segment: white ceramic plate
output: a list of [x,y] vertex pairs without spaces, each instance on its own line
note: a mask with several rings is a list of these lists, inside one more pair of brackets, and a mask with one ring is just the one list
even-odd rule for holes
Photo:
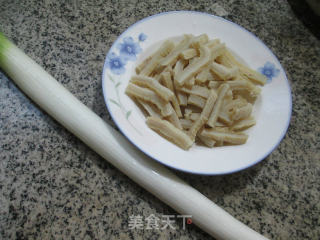
[[[115,41],[106,57],[103,72],[103,91],[105,100],[110,113],[114,121],[125,136],[143,152],[159,162],[176,169],[192,173],[213,175],[231,173],[247,168],[261,161],[274,150],[284,136],[289,124],[291,113],[291,98],[290,87],[284,71],[274,54],[259,39],[242,27],[225,19],[204,13],[184,11],[175,11],[155,15],[141,20],[130,27]],[[237,146],[228,146],[211,148],[195,145],[189,150],[185,151],[163,138],[146,126],[145,117],[141,111],[135,104],[124,92],[136,65],[153,52],[163,40],[185,34],[199,35],[205,33],[211,38],[220,38],[235,53],[243,59],[252,68],[264,73],[269,78],[267,83],[263,88],[261,96],[256,101],[253,114],[258,124],[248,130],[249,138],[246,144]]]

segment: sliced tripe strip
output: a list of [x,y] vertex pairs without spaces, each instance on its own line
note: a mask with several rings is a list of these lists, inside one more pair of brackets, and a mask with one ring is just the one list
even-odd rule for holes
[[180,88],[180,91],[190,94],[196,95],[204,98],[208,98],[209,92],[209,90],[205,87],[204,87],[197,85],[193,85],[191,89],[184,87]]
[[243,79],[237,78],[237,79],[230,81],[225,82],[228,83],[231,89],[245,89],[252,90],[249,88],[248,81]]
[[226,47],[224,43],[219,43],[221,44],[218,44],[214,46],[211,49],[210,47],[211,57],[212,61],[213,61],[218,57],[222,55],[224,52],[225,54],[226,48]]
[[136,75],[132,77],[130,81],[135,84],[139,86],[147,87],[149,88],[159,95],[160,97],[166,101],[168,101],[172,99],[174,97],[174,93],[168,88],[162,85],[156,80],[153,78],[141,75]]
[[187,130],[190,129],[193,124],[193,122],[189,119],[181,118],[183,119],[179,119],[180,122],[183,129]]
[[190,137],[190,138],[194,140],[197,134],[197,133],[206,122],[207,122],[208,118],[207,118],[204,116],[200,116],[194,123],[190,129],[188,130],[188,134]]
[[220,45],[220,39],[215,39],[208,41],[206,44],[206,46],[210,49],[218,45],[219,43]]
[[132,96],[138,99],[141,99],[145,101],[150,102],[157,106],[157,108],[161,111],[161,115],[163,116],[167,116],[171,114],[170,103],[165,101],[156,94],[156,93],[149,89],[138,86],[132,83],[129,83],[125,91],[127,95]]
[[189,59],[188,64],[185,66],[189,65],[192,65],[193,64],[200,59],[200,56],[198,57],[198,56],[191,59]]
[[166,102],[162,109],[160,109],[162,116],[167,117],[165,116],[169,116],[172,112],[172,108],[169,107],[171,106],[169,102],[167,104]]
[[251,103],[248,103],[248,104],[244,106],[239,108],[235,108],[231,114],[231,118],[235,121],[246,118],[250,116],[252,112],[253,106]]
[[219,86],[223,83],[225,82],[221,81],[209,81],[208,86],[208,87],[212,89],[216,89],[220,87]]
[[215,147],[219,147],[224,145],[223,141],[216,141],[215,146]]
[[188,104],[189,104],[202,108],[204,108],[206,101],[205,99],[196,95],[191,94],[190,96],[189,94],[188,100]]
[[217,99],[217,97],[218,97],[216,92],[214,91],[216,90],[210,90],[206,103],[201,113],[201,115],[207,118],[209,118],[210,114],[211,113]]
[[[173,85],[173,84],[170,72],[163,72],[161,75],[162,82],[164,86],[168,88],[173,92],[175,92]],[[182,114],[178,100],[175,94],[171,100],[173,106],[175,111],[178,116],[178,117],[182,117]]]
[[167,56],[161,60],[159,64],[162,66],[165,66],[173,64],[177,59],[179,56],[179,55],[181,52],[189,47],[192,41],[192,35],[184,35],[183,41],[182,39]]
[[202,70],[203,67],[208,64],[211,58],[209,49],[207,47],[201,46],[200,49],[200,55],[199,59],[198,59],[192,63],[191,63],[181,72],[177,75],[176,80],[178,84],[178,85],[182,86],[187,80],[195,75]]
[[264,75],[239,63],[238,64],[239,69],[241,76],[242,76],[254,83],[256,84],[263,85],[267,82],[267,77]]
[[215,127],[222,127],[227,126],[225,124],[219,121],[219,118],[218,121],[216,121]]
[[187,107],[184,111],[184,118],[189,119],[190,119],[192,112],[192,110],[188,108]]
[[169,72],[173,77],[173,66],[170,65],[166,67],[163,71],[164,72]]
[[172,100],[172,104],[176,113],[179,118],[182,117],[182,114],[178,100],[175,95],[174,98]]
[[201,114],[199,113],[191,113],[190,117],[189,118],[190,120],[194,122],[199,119]]
[[258,84],[263,85],[266,83],[267,79],[264,75],[256,71],[255,71],[248,67],[244,65],[238,61],[236,59],[233,55],[229,50],[226,50],[223,55],[221,59],[219,59],[223,65],[225,65],[228,67],[235,65],[239,67],[240,74],[253,82]]
[[152,57],[148,63],[141,69],[139,74],[147,76],[152,73],[152,71],[156,68],[159,63],[159,61],[169,53],[174,48],[174,44],[172,41],[166,40],[161,46],[152,56]]
[[[189,62],[182,59],[179,59],[174,66],[173,70],[173,74],[172,78],[174,87],[176,91],[179,90],[181,87],[182,86],[178,85],[177,80],[176,82],[177,77],[183,70],[185,65],[189,64],[185,62]],[[176,96],[178,93],[176,92]]]
[[229,87],[229,89],[226,94],[223,100],[223,109],[222,107],[221,111],[225,109],[226,108],[226,104],[227,106],[230,102],[234,101],[233,97],[233,93],[231,89]]
[[153,104],[144,101],[140,99],[137,99],[137,101],[143,108],[146,112],[147,112],[148,116],[152,116],[156,117],[161,118],[161,116],[156,110],[154,106],[151,105]]
[[198,73],[195,77],[196,84],[197,83],[204,83],[208,80],[209,76],[209,67],[210,66],[206,67]]
[[[188,133],[193,140],[196,136],[198,132],[205,124],[208,120],[208,118],[214,106],[214,104],[217,98],[217,95],[214,90],[211,90],[207,100],[203,109],[199,117],[197,117],[197,119],[194,124],[190,129],[188,132]],[[194,113],[192,113],[191,116],[191,118]],[[192,118],[191,119],[192,121]]]
[[224,98],[226,94],[229,89],[229,85],[227,84],[223,84],[219,87],[218,92],[218,97],[216,101],[207,123],[210,127],[214,127],[215,123],[217,119],[222,105],[223,99]]
[[233,124],[232,129],[232,130],[237,131],[241,131],[253,126],[253,125],[257,124],[256,123],[255,119],[251,116],[245,119],[243,119]]
[[205,33],[202,34],[198,36],[196,36],[193,38],[193,42],[196,42],[202,45],[206,44],[209,40],[208,35]]
[[224,127],[227,125],[219,121],[219,118],[218,121],[216,121],[215,127]]
[[217,81],[221,81],[221,82],[225,80],[222,80],[219,76],[215,74],[216,73],[210,70],[210,72],[212,76],[213,80]]
[[167,65],[169,66],[157,66],[151,74],[150,76],[157,75],[161,75],[161,73],[166,72],[170,72],[168,73],[173,74],[173,69],[171,65]]
[[213,73],[212,75],[210,70],[209,72],[209,65],[208,68],[208,72],[207,79],[208,83],[210,81],[216,81],[217,80],[213,75]]
[[[195,83],[195,79],[196,78],[192,77],[186,81],[185,84],[186,87],[191,88]],[[180,88],[179,89],[180,91]]]
[[200,133],[204,136],[212,139],[216,141],[220,141],[225,142],[232,144],[242,144],[246,143],[247,139],[248,139],[248,135],[242,133],[224,132],[210,129],[205,129]]
[[224,98],[225,101],[228,102],[233,100],[233,93],[231,89],[229,87],[229,89],[226,94]]
[[175,80],[177,76],[177,75],[181,74],[179,73],[183,71],[185,65],[186,65],[185,61],[184,61],[181,59],[177,61],[173,69],[173,74],[174,72],[173,76]]
[[233,93],[234,98],[238,98],[240,97],[253,104],[257,98],[257,96],[253,96],[248,92],[249,91],[245,89],[241,89],[237,90],[235,89],[232,91]]
[[239,72],[239,68],[235,66],[229,68],[221,64],[215,63],[217,62],[212,62],[210,66],[211,66],[210,70],[214,72],[217,76],[223,80],[227,80],[235,78],[238,74]]
[[[222,105],[223,107],[221,109],[218,116],[218,120],[228,126],[232,125],[233,121],[230,117],[230,110],[232,110],[232,107],[237,105],[231,103],[233,103],[239,100],[233,100],[231,95],[231,98],[227,98],[227,96],[225,96]],[[232,91],[230,90],[230,88],[228,92]],[[246,104],[245,102],[244,106]],[[217,127],[216,124],[215,127]]]
[[[220,111],[220,112],[218,116],[218,120],[223,123],[227,125],[228,126],[230,126],[233,122],[230,118],[229,114],[225,111]],[[216,123],[215,126],[217,126]]]
[[192,146],[193,142],[188,135],[181,130],[175,127],[174,125],[167,121],[159,118],[153,117],[148,117],[146,121],[147,125],[152,129],[161,135],[167,138],[167,139],[175,144],[185,150],[189,149]]
[[207,35],[208,34],[201,34],[201,35],[193,37],[191,45],[196,48],[199,49],[200,47],[201,46],[206,44],[207,42],[208,44],[209,39]]
[[171,105],[170,104],[171,111],[172,113],[168,116],[166,117],[167,119],[168,120],[176,127],[180,129],[182,129],[182,127],[178,117],[176,113],[173,109]]
[[211,148],[215,146],[214,145],[216,144],[216,141],[211,138],[206,137],[202,135],[202,134],[198,132],[197,136],[202,143],[206,145],[206,146]]
[[165,71],[161,73],[160,76],[160,81],[162,84],[173,92],[174,92],[174,88],[173,83],[171,77],[171,73],[167,71]]
[[226,111],[232,111],[233,109],[242,107],[248,104],[248,102],[243,98],[238,98],[234,99],[225,104],[226,105],[224,107]]
[[176,92],[178,101],[180,106],[187,106],[188,102],[187,103],[188,99],[187,94],[183,93],[179,91]]
[[232,90],[240,90],[244,89],[248,90],[250,94],[252,97],[256,97],[260,94],[261,90],[260,88],[256,86],[248,80],[240,78],[238,78],[232,81],[227,81],[227,82]]
[[229,128],[230,127],[223,126],[219,127],[215,126],[212,130],[218,131],[221,132],[231,132]]
[[231,67],[236,65],[235,64],[225,53],[227,52],[225,51],[224,53],[217,57],[215,61],[218,63],[219,63],[227,67]]
[[243,80],[247,82],[248,87],[250,95],[253,98],[255,98],[259,96],[261,92],[261,88],[257,86],[248,80],[246,79],[242,79],[240,76],[240,80]]
[[181,54],[180,54],[183,59],[188,60],[196,56],[197,56],[198,53],[197,53],[196,49],[192,48],[188,48],[181,52]]
[[158,74],[151,77],[153,78],[158,82],[160,82],[161,76],[161,74]]
[[152,56],[150,56],[145,59],[135,68],[136,74],[140,74],[140,73],[145,66],[149,63],[152,58]]

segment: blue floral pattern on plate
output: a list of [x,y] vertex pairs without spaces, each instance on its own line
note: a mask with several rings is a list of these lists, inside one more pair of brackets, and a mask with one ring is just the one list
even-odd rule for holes
[[134,61],[137,59],[137,55],[142,52],[142,49],[139,44],[147,39],[147,35],[143,34],[145,33],[140,33],[138,37],[138,41],[136,43],[134,40],[131,36],[125,37],[123,38],[121,42],[116,45],[116,47],[119,51],[118,55],[114,52],[109,53],[106,59],[106,66],[113,74],[117,75],[121,75],[126,72],[125,71],[125,65],[126,65],[128,61]]
[[[125,73],[126,69],[126,64],[130,61],[136,61],[138,54],[143,51],[139,43],[144,41],[148,38],[144,33],[140,33],[138,37],[138,41],[136,43],[131,36],[125,37],[116,45],[116,49],[120,51],[117,55],[113,50],[108,54],[106,60],[106,68],[110,70],[112,74],[117,75],[121,75]],[[120,109],[131,126],[141,135],[140,131],[130,122],[129,117],[131,116],[132,110],[127,110],[122,103],[119,92],[119,88],[121,85],[121,80],[118,78],[114,78],[109,74],[107,74],[109,78],[113,84],[116,95],[115,98],[108,98],[108,100],[116,106],[120,108]]]
[[258,68],[258,70],[259,72],[267,77],[267,82],[271,82],[271,81],[273,77],[277,77],[279,75],[280,71],[280,70],[276,68],[275,64],[272,63],[268,61],[263,65],[265,66]]
[[139,41],[143,42],[144,41],[147,39],[147,35],[143,34],[145,33],[140,33],[139,38],[138,36]]
[[139,44],[140,43],[135,43],[132,37],[125,37],[123,40],[123,42],[118,44],[117,48],[119,49],[120,56],[127,61],[135,61],[136,59],[136,55],[140,53],[142,50]]
[[121,55],[119,56],[113,52],[109,54],[108,55],[106,59],[106,67],[110,69],[112,73],[117,74],[115,75],[120,75],[124,73],[125,71],[125,67],[126,61]]

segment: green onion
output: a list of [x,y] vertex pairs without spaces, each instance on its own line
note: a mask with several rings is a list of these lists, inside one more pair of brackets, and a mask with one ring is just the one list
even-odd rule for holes
[[7,50],[10,48],[11,43],[5,36],[1,31],[0,34],[0,67],[3,68],[4,68],[4,66],[6,55]]

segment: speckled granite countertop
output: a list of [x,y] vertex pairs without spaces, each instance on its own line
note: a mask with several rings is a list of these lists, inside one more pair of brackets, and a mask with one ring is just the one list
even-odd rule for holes
[[[106,121],[112,124],[104,103],[101,88],[101,74],[106,52],[119,34],[136,21],[153,14],[171,10],[198,10],[222,16],[243,26],[261,38],[278,57],[286,71],[291,84],[293,96],[293,109],[291,122],[288,132],[278,148],[262,162],[247,170],[232,175],[213,177],[191,175],[175,172],[182,178],[234,216],[255,230],[272,239],[320,239],[320,188],[319,184],[320,166],[320,130],[319,126],[320,108],[320,52],[319,29],[315,24],[316,18],[302,1],[254,1],[224,0],[217,3],[210,1],[181,1],[177,3],[162,1],[90,1],[74,0],[70,1],[0,0],[0,29],[22,49],[40,64],[83,102]],[[185,231],[177,221],[176,230],[130,230],[128,225],[130,215],[148,217],[151,213],[158,217],[177,213],[140,187],[102,159],[35,105],[0,71],[0,239],[201,239],[210,239],[211,237],[193,225],[188,225]]]

